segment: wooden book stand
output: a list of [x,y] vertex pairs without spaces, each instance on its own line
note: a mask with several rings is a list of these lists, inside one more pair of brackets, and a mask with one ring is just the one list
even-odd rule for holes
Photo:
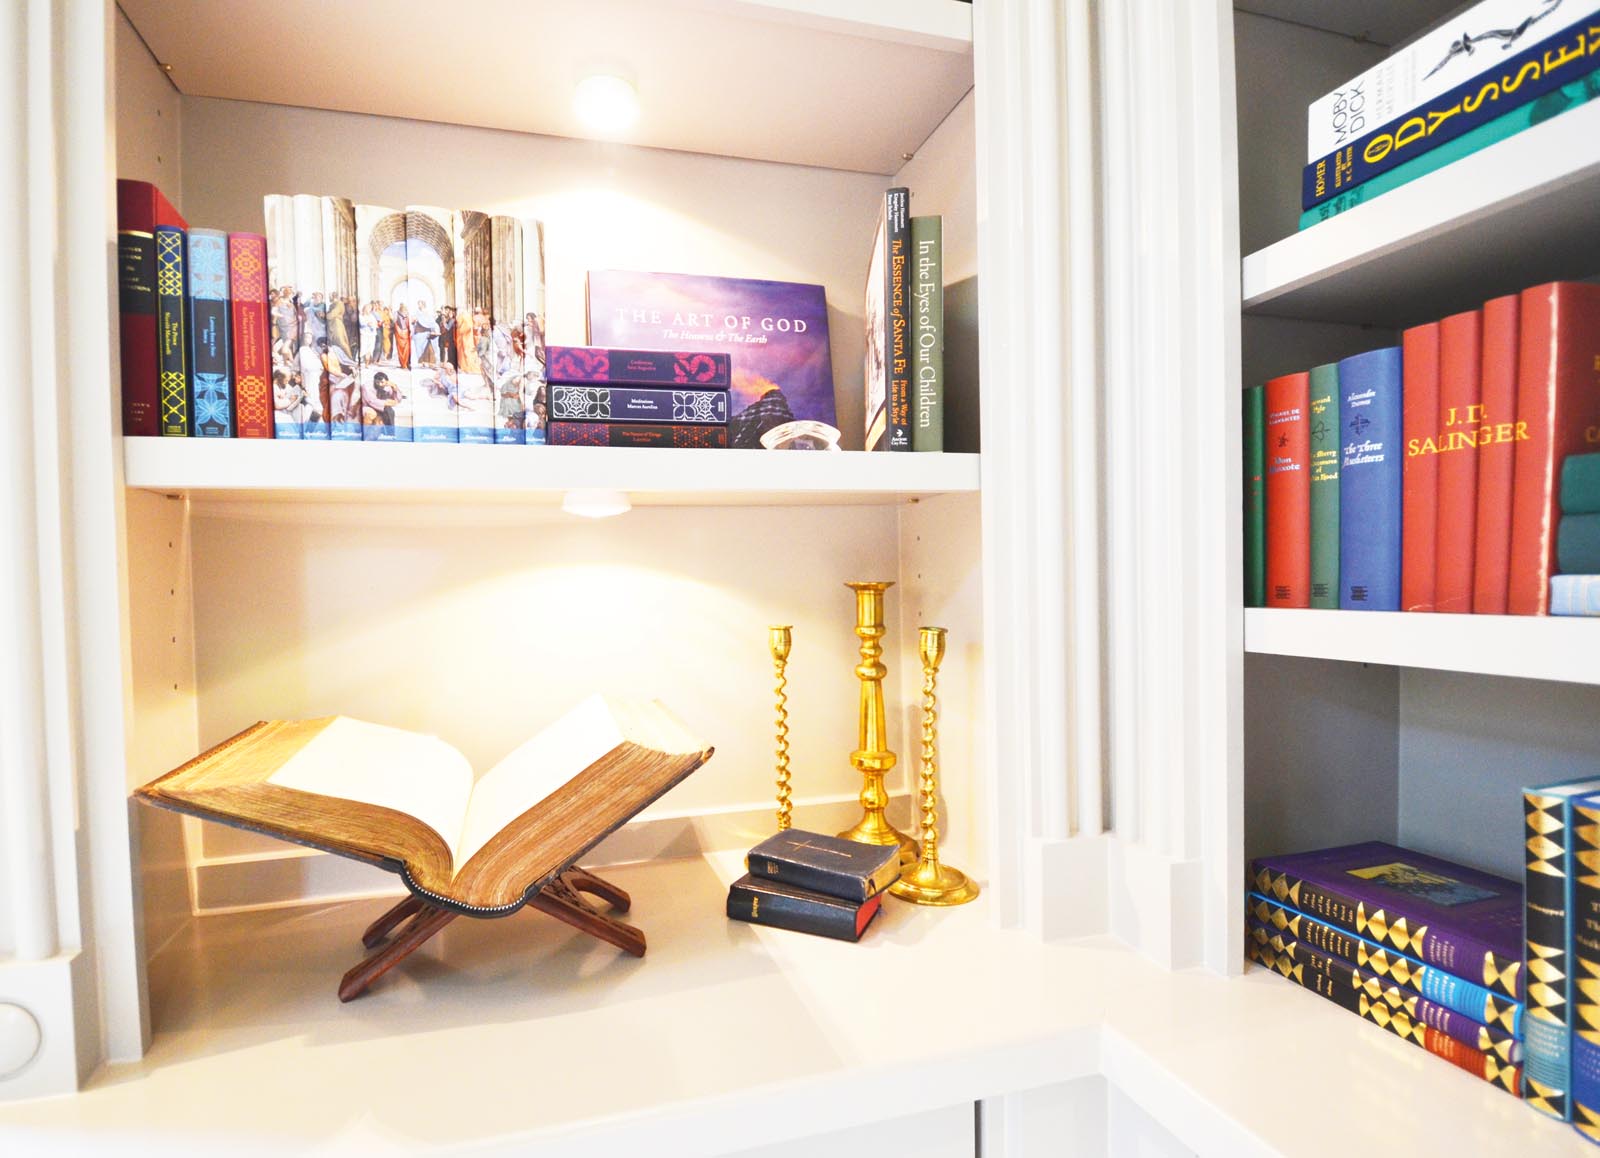
[[[639,958],[647,951],[643,932],[594,908],[582,894],[596,897],[618,912],[627,912],[632,901],[626,892],[576,865],[564,870],[527,902],[528,907],[545,913]],[[361,937],[365,948],[375,951],[345,974],[338,988],[339,999],[345,1003],[363,994],[371,984],[462,914],[428,903],[413,895],[401,900],[370,925]]]

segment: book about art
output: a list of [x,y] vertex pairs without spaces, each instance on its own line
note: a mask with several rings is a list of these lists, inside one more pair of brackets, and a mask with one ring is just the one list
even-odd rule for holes
[[473,210],[456,210],[452,218],[452,243],[456,293],[455,308],[446,320],[441,337],[443,347],[454,355],[456,386],[458,437],[462,443],[493,444],[494,440],[496,407],[493,387],[485,373],[491,334],[492,298],[491,228],[489,215]]
[[532,446],[546,443],[549,412],[547,389],[546,302],[543,222],[529,218],[521,221],[521,271],[523,310],[519,330],[513,337],[522,348],[524,442]]
[[450,330],[449,316],[456,300],[453,229],[453,215],[451,210],[409,205],[405,211],[407,278],[403,296],[410,329],[409,354],[413,417],[413,442],[452,443],[459,441],[458,406],[459,386],[452,360],[454,352],[444,339]]
[[324,307],[323,316],[325,336],[317,346],[323,362],[323,376],[327,386],[330,439],[341,441],[361,441],[360,404],[357,378],[359,331],[355,245],[354,205],[347,197],[322,197],[322,218]]
[[310,400],[302,387],[297,352],[300,344],[295,233],[294,201],[291,195],[270,194],[263,198],[268,274],[268,312],[270,332],[270,358],[274,438],[300,440],[305,438],[305,428],[310,419]]
[[299,282],[296,302],[299,325],[299,343],[293,355],[310,414],[303,427],[306,440],[327,440],[331,434],[329,421],[330,393],[324,358],[327,339],[327,297],[325,287],[323,232],[323,197],[297,193],[293,199],[295,262]]
[[526,399],[523,364],[522,320],[525,312],[523,285],[522,225],[515,217],[496,215],[490,218],[491,248],[492,317],[487,348],[481,353],[487,381],[491,384],[495,397],[495,418],[494,439],[497,444],[525,444],[525,421]]
[[839,449],[825,293],[822,286],[772,281],[671,273],[591,271],[588,276],[588,339],[591,344],[610,347],[725,351],[731,356],[730,443],[734,448]]

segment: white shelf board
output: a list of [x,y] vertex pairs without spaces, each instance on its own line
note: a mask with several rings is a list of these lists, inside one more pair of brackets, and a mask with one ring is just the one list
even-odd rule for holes
[[[1578,1135],[1460,1070],[1261,969],[1235,979],[1199,972],[1169,972],[1111,940],[1047,943],[996,928],[989,896],[952,911],[889,902],[860,945],[731,923],[724,915],[725,887],[743,868],[737,851],[604,870],[634,898],[630,918],[649,933],[649,955],[635,960],[535,913],[491,921],[460,920],[349,1006],[335,1000],[334,984],[359,952],[359,932],[387,900],[220,916],[190,923],[151,968],[154,1040],[144,1060],[101,1073],[77,1096],[0,1106],[7,1158],[104,1150],[178,1158],[194,1155],[367,1154],[720,1155],[1102,1073],[1196,1153],[1344,1158],[1383,1138],[1424,1137],[1431,1154],[1590,1154]],[[1305,1098],[1269,1096],[1276,1079],[1343,1110],[1307,1119]]]
[[276,0],[269,4],[218,3],[214,0],[122,0],[122,8],[181,93],[563,136],[590,137],[571,109],[576,82],[596,71],[625,76],[637,87],[641,108],[637,126],[615,139],[632,144],[884,174],[896,173],[972,86],[972,6],[955,0],[477,0],[451,11],[430,0]]
[[1583,105],[1245,257],[1242,270],[1242,293],[1246,313],[1397,328],[1476,306],[1488,298],[1558,278],[1586,277],[1600,272],[1600,100]]
[[559,503],[567,490],[596,488],[626,491],[634,505],[862,505],[895,503],[941,494],[979,489],[979,455],[694,449],[221,440],[125,437],[124,472],[126,486],[214,501],[451,503],[478,502]]
[[1245,610],[1245,652],[1249,652],[1600,685],[1600,618],[1505,616],[1253,608]]

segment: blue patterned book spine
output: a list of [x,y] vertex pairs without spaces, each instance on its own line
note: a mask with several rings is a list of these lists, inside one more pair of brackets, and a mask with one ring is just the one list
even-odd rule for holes
[[1302,208],[1306,210],[1460,136],[1589,73],[1600,63],[1600,19],[1587,17],[1510,58],[1494,62],[1485,72],[1391,121],[1371,133],[1306,166],[1303,172]]
[[1559,575],[1552,578],[1550,614],[1560,616],[1600,616],[1600,575]]
[[190,368],[187,335],[188,323],[185,305],[187,254],[186,235],[184,229],[159,225],[155,229],[157,332],[159,359],[159,410],[161,435],[183,437],[190,435]]
[[1339,361],[1340,479],[1340,584],[1339,605],[1341,609],[1395,611],[1400,608],[1402,464],[1402,364],[1400,347],[1388,347]]
[[729,421],[728,392],[720,389],[672,389],[647,387],[550,384],[550,420],[593,421],[665,422],[707,425],[725,424]]
[[195,228],[189,232],[188,273],[193,386],[190,404],[194,437],[223,438],[234,436],[234,411],[230,375],[229,277],[226,232]]

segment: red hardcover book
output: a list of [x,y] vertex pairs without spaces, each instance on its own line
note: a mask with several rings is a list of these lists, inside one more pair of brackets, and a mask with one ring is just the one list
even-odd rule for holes
[[1550,579],[1555,570],[1556,536],[1556,483],[1567,454],[1600,450],[1600,285],[1557,281],[1521,292],[1517,423],[1526,425],[1526,438],[1515,445],[1511,544],[1509,562],[1508,611],[1513,614],[1548,614]]
[[1481,386],[1482,421],[1479,439],[1475,546],[1472,611],[1479,614],[1506,614],[1515,444],[1524,435],[1525,425],[1516,419],[1520,295],[1510,294],[1485,302],[1482,312]]
[[1266,606],[1273,607],[1308,608],[1310,604],[1310,374],[1301,371],[1265,382],[1266,482]]
[[1481,395],[1481,311],[1473,310],[1446,317],[1439,323],[1439,425],[1437,437],[1438,482],[1434,608],[1439,613],[1468,613],[1472,610],[1478,483],[1478,447],[1483,434]]
[[252,233],[229,233],[228,249],[232,302],[232,348],[237,438],[273,438],[267,303],[266,241],[263,235]]
[[1408,329],[1402,334],[1403,386],[1403,434],[1406,451],[1403,463],[1402,508],[1401,609],[1408,611],[1432,612],[1435,608],[1438,480],[1439,460],[1435,438],[1438,432],[1440,379],[1440,323],[1431,322]]
[[161,435],[158,398],[159,362],[155,284],[154,228],[159,224],[187,229],[187,224],[161,192],[149,182],[117,180],[119,273],[119,321],[123,433],[130,435]]

